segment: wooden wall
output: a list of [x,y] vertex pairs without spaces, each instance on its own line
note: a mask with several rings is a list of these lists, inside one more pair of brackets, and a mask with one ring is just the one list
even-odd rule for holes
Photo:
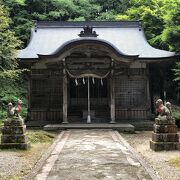
[[[29,107],[28,120],[42,122],[42,121],[49,122],[61,123],[63,116],[62,107],[63,101],[62,76],[62,71],[58,70],[49,69],[34,69],[31,73],[30,81],[29,96]],[[123,69],[116,69],[114,77],[115,79],[115,114],[116,120],[125,120],[147,119],[149,111],[147,110],[148,106],[147,104],[148,100],[148,76],[146,68],[133,68],[131,69],[125,68]],[[75,99],[69,99],[69,104],[76,104]],[[108,104],[108,100],[106,97],[102,103]],[[99,112],[98,116],[103,116],[101,111]],[[111,110],[108,110],[108,117]],[[90,100],[93,101],[93,99]]]
[[136,119],[147,119],[148,115],[147,106],[148,87],[147,86],[147,75],[145,70],[139,69],[131,69],[131,70],[127,76],[126,74],[120,75],[115,77],[115,109],[116,119],[124,120],[129,119],[133,120]]
[[29,99],[30,103],[29,104],[29,112],[28,116],[31,121],[62,121],[62,106],[63,100],[62,81],[62,77],[60,72],[52,70],[32,70],[31,74],[30,83],[30,87],[29,92],[30,90]]

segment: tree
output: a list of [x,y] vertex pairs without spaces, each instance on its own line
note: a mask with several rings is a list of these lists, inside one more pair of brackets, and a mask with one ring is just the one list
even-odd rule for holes
[[17,66],[17,59],[16,61],[17,53],[17,48],[20,47],[20,42],[13,32],[9,29],[9,26],[11,21],[8,17],[8,12],[6,8],[2,5],[0,5],[0,65],[1,73],[5,70],[14,70]]
[[[10,30],[10,26],[11,22],[8,11],[1,3],[0,6],[0,119],[2,118],[3,119],[6,115],[5,110],[8,102],[15,100],[18,97],[20,97],[20,94],[26,94],[22,91],[24,84],[23,87],[19,80],[18,84],[17,81],[19,74],[24,70],[21,70],[17,69],[18,65],[17,60],[17,48],[20,48],[21,43],[15,35],[15,33]],[[21,93],[20,91],[19,89],[21,89]]]
[[[157,8],[154,8],[155,4],[155,2],[153,3],[150,1],[142,0],[138,1],[140,3],[138,3],[134,0],[130,3],[135,5],[125,11],[125,13],[117,15],[116,18],[116,20],[141,20],[143,24],[143,27],[145,31],[146,36],[150,43],[152,42],[150,40],[160,35],[163,30],[164,22],[163,20],[161,11]],[[141,1],[141,4],[140,2]]]

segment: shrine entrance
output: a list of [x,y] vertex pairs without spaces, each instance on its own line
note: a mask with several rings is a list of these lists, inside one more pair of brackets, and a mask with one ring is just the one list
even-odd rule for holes
[[70,50],[68,51],[68,55],[62,60],[63,78],[63,123],[101,123],[115,123],[115,107],[114,74],[114,60],[111,56],[109,48],[96,42],[89,42],[89,39],[88,42],[80,43],[80,42]]
[[[108,77],[104,78],[86,77],[82,77],[84,78],[69,78],[69,93],[68,118],[70,122],[77,121],[77,119],[80,119],[84,121],[84,122],[88,121],[88,110],[89,109],[90,120],[89,121],[96,122],[109,122],[110,116],[110,108],[109,104],[110,100],[109,85],[109,81]],[[88,90],[88,83],[89,85],[89,93]],[[89,105],[88,103],[89,100]]]

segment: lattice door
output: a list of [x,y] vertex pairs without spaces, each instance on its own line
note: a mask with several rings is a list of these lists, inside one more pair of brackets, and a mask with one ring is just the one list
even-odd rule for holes
[[146,102],[146,80],[144,79],[138,78],[140,79],[130,79],[126,78],[122,79],[123,78],[117,78],[116,81],[115,85],[116,101],[116,107],[127,108],[136,108],[145,106]]

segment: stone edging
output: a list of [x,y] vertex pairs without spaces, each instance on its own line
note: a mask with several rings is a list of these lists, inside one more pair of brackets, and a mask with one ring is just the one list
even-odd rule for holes
[[33,168],[28,174],[21,178],[23,180],[31,180],[36,176],[43,166],[48,158],[51,154],[58,143],[62,138],[65,133],[63,130],[58,136],[54,142],[48,149],[46,153],[42,155],[42,156],[37,162]]
[[161,178],[154,170],[145,160],[143,156],[139,153],[131,146],[130,145],[119,133],[118,131],[114,131],[114,132],[119,140],[127,147],[134,156],[135,157],[136,157],[141,164],[149,174],[153,180],[162,180]]

